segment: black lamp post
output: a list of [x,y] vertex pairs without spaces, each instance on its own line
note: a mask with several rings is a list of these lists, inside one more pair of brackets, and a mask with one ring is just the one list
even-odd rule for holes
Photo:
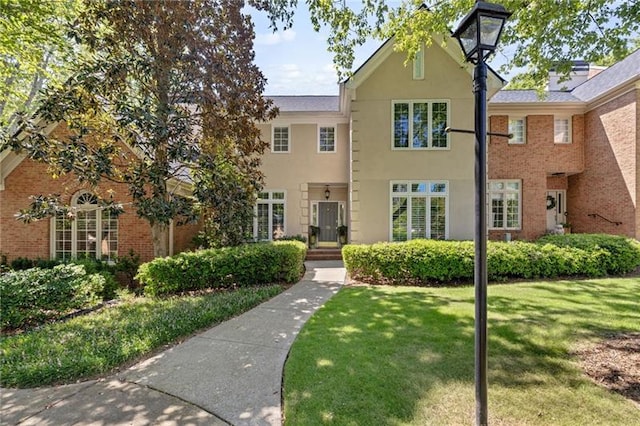
[[459,41],[467,61],[475,64],[474,75],[475,113],[475,262],[474,276],[475,296],[475,373],[476,425],[487,425],[487,308],[487,222],[486,213],[487,167],[486,143],[487,129],[486,93],[487,67],[485,60],[496,49],[505,21],[511,15],[503,6],[477,0],[472,10],[462,21],[452,36]]

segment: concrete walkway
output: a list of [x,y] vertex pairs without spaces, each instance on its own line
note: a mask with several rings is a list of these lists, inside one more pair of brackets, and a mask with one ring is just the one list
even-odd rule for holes
[[339,290],[345,279],[345,271],[341,261],[306,262],[307,271],[303,279],[293,287],[250,311],[210,329],[115,376],[104,379],[57,387],[19,390],[1,389],[0,424],[5,425],[225,425],[282,425],[281,400],[282,371],[290,347],[302,326],[318,308]]

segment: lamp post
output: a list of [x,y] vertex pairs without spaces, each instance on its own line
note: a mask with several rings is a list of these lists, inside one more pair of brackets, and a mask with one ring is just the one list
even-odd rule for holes
[[487,129],[486,93],[487,67],[485,60],[495,50],[506,20],[511,15],[503,6],[477,0],[473,8],[462,21],[452,36],[458,40],[465,56],[465,60],[475,64],[473,81],[475,98],[475,254],[474,282],[475,294],[475,385],[476,407],[476,425],[487,425],[487,388],[487,224],[486,211],[487,165],[486,143]]

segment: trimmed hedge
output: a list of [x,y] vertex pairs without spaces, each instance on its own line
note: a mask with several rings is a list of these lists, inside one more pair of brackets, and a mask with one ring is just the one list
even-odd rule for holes
[[[536,242],[488,242],[487,255],[488,279],[495,281],[517,278],[554,278],[560,276],[586,276],[595,277],[629,273],[640,266],[640,243],[634,240],[618,236],[602,235],[573,234],[561,236],[548,236]],[[470,241],[413,240],[405,243],[379,243],[371,245],[347,245],[341,250],[347,270],[352,278],[363,282],[414,285],[438,285],[472,281],[474,272],[474,244]]]
[[40,324],[48,320],[59,319],[76,310],[90,308],[100,303],[105,290],[113,287],[113,277],[103,273],[88,274],[82,265],[57,265],[51,269],[34,268],[20,271],[12,271],[0,276],[0,308],[2,313],[0,323],[3,329],[13,329]]
[[194,252],[183,252],[171,257],[159,258],[141,265],[136,278],[143,284],[145,295],[156,296],[181,293],[194,290],[230,288],[234,286],[243,287],[281,282],[292,283],[298,280],[304,271],[304,261],[306,254],[306,245],[297,241],[278,241],[270,243],[258,243],[226,248],[201,250]]

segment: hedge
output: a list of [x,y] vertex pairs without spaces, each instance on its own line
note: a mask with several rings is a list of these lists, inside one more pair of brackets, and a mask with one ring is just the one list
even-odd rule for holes
[[114,280],[112,276],[103,273],[87,274],[83,265],[57,265],[51,269],[34,268],[25,270],[8,272],[0,276],[0,308],[2,313],[0,321],[2,329],[15,329],[40,324],[48,320],[59,319],[77,310],[90,308],[100,303],[105,290],[113,288]]
[[[640,243],[634,240],[618,236],[602,235],[572,234],[563,236],[549,236],[534,242],[488,242],[487,253],[488,279],[495,281],[517,278],[553,278],[561,276],[586,276],[593,277],[626,274],[640,267]],[[346,245],[342,250],[345,266],[351,278],[364,282],[415,285],[438,285],[472,281],[474,272],[474,244],[470,241],[413,240],[401,243],[380,243],[369,245]]]
[[297,241],[277,241],[269,243],[257,243],[225,248],[200,250],[193,252],[183,252],[171,257],[159,258],[141,265],[136,277],[144,287],[144,293],[149,296],[156,296],[181,293],[195,290],[253,286],[280,282],[291,283],[297,281],[303,273],[306,245]]

